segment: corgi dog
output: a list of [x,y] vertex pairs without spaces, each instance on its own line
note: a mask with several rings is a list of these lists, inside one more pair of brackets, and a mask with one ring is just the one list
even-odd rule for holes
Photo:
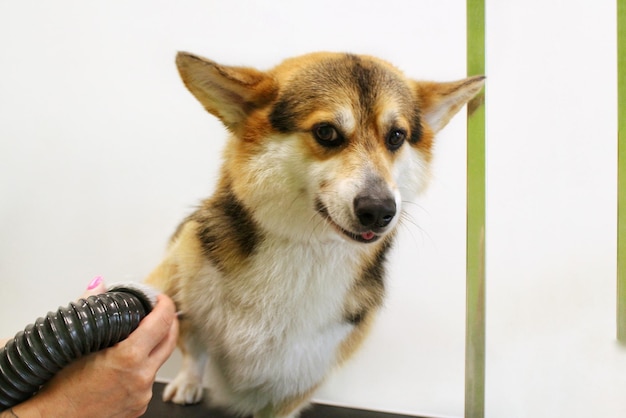
[[315,53],[288,59],[269,71],[225,65],[182,51],[175,60],[184,84],[208,112],[219,118],[231,134],[224,150],[220,176],[214,194],[180,224],[161,263],[145,281],[172,297],[182,314],[179,346],[183,356],[181,372],[165,388],[163,400],[185,405],[201,401],[207,384],[210,402],[238,414],[264,418],[294,418],[332,370],[351,356],[366,336],[385,297],[385,262],[406,204],[427,187],[434,135],[471,99],[483,89],[483,75],[446,83],[415,81],[385,61],[371,56],[337,53]]

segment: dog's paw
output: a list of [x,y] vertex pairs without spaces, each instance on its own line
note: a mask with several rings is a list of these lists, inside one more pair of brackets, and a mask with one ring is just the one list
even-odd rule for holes
[[194,379],[189,379],[184,376],[179,375],[165,387],[163,394],[163,401],[184,405],[197,403],[202,400],[204,393],[204,388],[200,382]]

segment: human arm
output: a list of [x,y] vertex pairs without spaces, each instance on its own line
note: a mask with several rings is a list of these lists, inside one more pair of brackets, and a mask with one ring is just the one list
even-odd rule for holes
[[152,312],[144,318],[137,329],[125,340],[110,348],[82,357],[61,371],[51,380],[32,398],[0,414],[0,418],[34,418],[54,416],[107,418],[112,417],[137,417],[144,413],[152,394],[152,385],[159,367],[165,362],[174,349],[178,332],[178,323],[173,302],[166,296],[160,295]]

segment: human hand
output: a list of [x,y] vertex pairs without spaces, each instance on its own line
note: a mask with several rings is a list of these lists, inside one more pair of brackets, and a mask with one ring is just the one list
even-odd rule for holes
[[[145,412],[152,395],[152,386],[158,370],[174,350],[178,332],[178,323],[174,304],[170,298],[160,294],[153,311],[142,320],[138,328],[125,340],[120,342],[114,346],[80,358],[61,371],[40,390],[34,397],[23,403],[12,408],[11,412],[20,418],[37,417],[62,416],[67,418],[88,416],[98,418],[121,417],[127,418],[140,416]],[[100,282],[91,287],[83,297],[104,292],[104,284]]]

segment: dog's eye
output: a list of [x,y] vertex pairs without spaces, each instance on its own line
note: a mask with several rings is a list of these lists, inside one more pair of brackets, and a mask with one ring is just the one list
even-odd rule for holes
[[325,123],[322,123],[315,126],[313,130],[313,133],[316,139],[322,146],[329,147],[335,147],[341,145],[344,139],[341,136],[333,126]]
[[387,136],[386,141],[386,145],[389,150],[394,151],[398,149],[404,142],[407,136],[406,130],[398,129],[392,129]]

